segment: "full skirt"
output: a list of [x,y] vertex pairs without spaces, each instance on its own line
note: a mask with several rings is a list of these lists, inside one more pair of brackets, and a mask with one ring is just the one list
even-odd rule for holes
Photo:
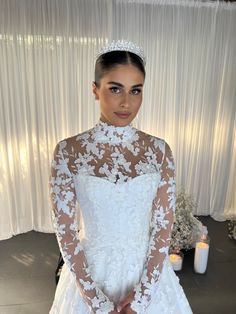
[[[152,298],[151,302],[146,311],[146,314],[191,314],[192,311],[182,288],[179,283],[179,279],[176,275],[168,259],[166,259],[164,263],[161,275],[159,279],[160,280],[156,294]],[[83,300],[78,287],[77,286],[75,278],[69,269],[66,264],[64,264],[62,270],[60,278],[57,287],[53,304],[50,311],[50,314],[91,314],[90,310]]]

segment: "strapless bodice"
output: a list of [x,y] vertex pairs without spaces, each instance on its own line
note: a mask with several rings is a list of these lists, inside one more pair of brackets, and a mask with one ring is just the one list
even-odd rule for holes
[[102,245],[111,244],[117,246],[131,244],[135,247],[139,243],[146,242],[149,230],[151,215],[152,202],[156,194],[160,178],[159,173],[151,173],[138,176],[126,182],[119,184],[112,183],[106,179],[99,177],[84,175],[79,175],[74,178],[76,192],[79,203],[79,207],[82,220],[82,228],[81,230],[83,234],[82,238],[85,245],[88,241],[90,245],[97,247],[99,243]]

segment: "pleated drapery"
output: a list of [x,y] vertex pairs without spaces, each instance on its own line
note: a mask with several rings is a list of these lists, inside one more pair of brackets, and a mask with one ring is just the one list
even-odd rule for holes
[[94,68],[94,56],[99,47],[113,39],[126,39],[134,41],[143,46],[147,56],[147,75],[145,85],[143,105],[134,125],[149,133],[166,139],[172,149],[175,158],[178,188],[183,187],[196,198],[198,205],[197,215],[210,215],[217,220],[223,220],[229,216],[236,215],[236,133],[235,129],[236,105],[236,5],[231,3],[191,1],[169,1],[68,0],[1,0],[0,5],[0,198],[1,206],[0,239],[5,239],[17,234],[33,230],[45,232],[53,232],[48,195],[48,183],[50,164],[54,147],[59,140],[76,134],[93,126],[99,120],[99,106],[95,101],[91,91]]

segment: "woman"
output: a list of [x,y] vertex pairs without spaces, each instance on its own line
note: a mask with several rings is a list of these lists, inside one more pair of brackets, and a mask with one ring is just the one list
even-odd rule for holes
[[61,252],[65,261],[50,313],[109,314],[123,313],[122,314],[192,313],[186,298],[168,259],[168,250],[175,206],[175,188],[174,165],[171,150],[165,141],[136,129],[131,124],[142,104],[142,93],[145,76],[145,58],[141,49],[133,43],[122,41],[112,43],[101,50],[97,57],[95,68],[95,81],[93,85],[93,92],[100,105],[100,120],[94,128],[59,142],[55,148],[50,181],[54,223],[56,233]]

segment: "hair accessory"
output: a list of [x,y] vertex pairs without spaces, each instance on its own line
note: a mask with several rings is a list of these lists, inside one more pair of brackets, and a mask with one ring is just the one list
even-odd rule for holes
[[102,55],[109,52],[116,51],[127,51],[135,54],[141,58],[143,62],[144,66],[146,63],[146,57],[145,57],[143,49],[136,44],[132,42],[124,40],[116,40],[118,41],[113,41],[100,49],[96,56],[96,60],[97,59]]

